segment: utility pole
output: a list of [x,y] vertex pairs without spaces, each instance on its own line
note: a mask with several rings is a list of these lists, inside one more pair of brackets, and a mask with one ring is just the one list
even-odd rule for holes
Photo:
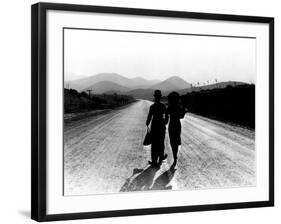
[[91,96],[91,92],[94,90],[87,90],[89,97],[90,99]]
[[[91,89],[87,90],[89,97],[90,101],[91,99],[91,92],[94,90],[89,90]],[[88,110],[90,110],[90,105],[92,104],[91,100],[90,103],[88,105]]]

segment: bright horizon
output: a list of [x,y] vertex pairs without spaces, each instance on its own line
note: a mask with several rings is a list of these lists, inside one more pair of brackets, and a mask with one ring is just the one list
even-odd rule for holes
[[130,78],[140,77],[149,80],[158,80],[162,81],[173,76],[177,76],[192,84],[199,82],[201,83],[209,81],[210,84],[215,82],[216,78],[218,82],[233,81],[238,81],[250,83],[255,83],[256,63],[256,43],[255,39],[245,38],[220,37],[182,35],[159,34],[137,33],[66,29],[64,35],[65,81],[69,81],[102,73],[116,73],[125,77]]

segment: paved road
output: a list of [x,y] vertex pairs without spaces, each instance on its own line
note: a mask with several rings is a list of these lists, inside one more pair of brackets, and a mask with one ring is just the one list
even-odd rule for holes
[[104,114],[73,122],[65,126],[64,135],[65,146],[64,151],[64,195],[82,195],[131,191],[168,189],[179,190],[251,186],[255,186],[255,165],[254,132],[240,127],[233,126],[199,116],[187,113],[182,121],[182,145],[180,149],[177,170],[169,169],[173,161],[168,134],[166,134],[165,145],[165,150],[168,155],[167,161],[163,164],[159,170],[149,167],[147,162],[150,157],[150,147],[143,147],[142,142],[146,132],[145,121],[151,102],[142,100],[120,109]]

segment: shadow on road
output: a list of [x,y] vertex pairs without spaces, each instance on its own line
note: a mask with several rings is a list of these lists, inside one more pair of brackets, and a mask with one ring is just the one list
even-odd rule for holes
[[151,190],[170,190],[172,189],[172,185],[170,185],[170,183],[174,176],[176,169],[175,170],[173,166],[171,166],[170,169],[161,174],[154,182],[153,187],[152,185]]
[[153,180],[158,169],[154,167],[151,166],[145,169],[137,169],[137,168],[133,170],[133,175],[126,179],[126,180],[122,187],[121,186],[120,192],[138,191],[153,190],[171,190],[173,185],[169,185],[174,176],[176,170],[171,166],[168,170],[163,173],[153,182]]
[[120,191],[121,192],[136,191],[149,190],[153,182],[154,177],[156,173],[158,170],[157,168],[150,166],[148,168],[144,169],[134,169],[131,177],[127,178],[125,182],[121,188]]

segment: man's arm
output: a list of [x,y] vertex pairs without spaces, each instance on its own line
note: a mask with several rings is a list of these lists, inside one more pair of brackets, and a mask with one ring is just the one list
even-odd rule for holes
[[148,115],[146,122],[146,126],[149,126],[150,123],[152,118],[152,111],[151,107],[150,107]]
[[165,105],[165,113],[164,114],[165,118],[164,116],[165,125],[167,125],[169,120],[168,107],[167,109]]

